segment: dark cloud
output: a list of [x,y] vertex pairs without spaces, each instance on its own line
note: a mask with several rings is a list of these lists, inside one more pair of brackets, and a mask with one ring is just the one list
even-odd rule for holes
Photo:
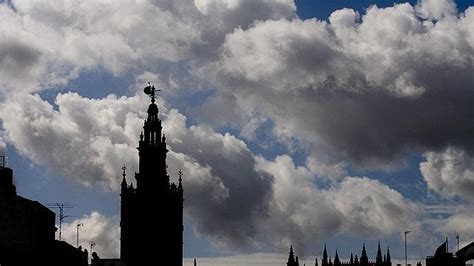
[[[225,96],[220,99],[234,99],[242,109],[238,110],[243,116],[259,113],[275,121],[275,134],[295,137],[304,143],[321,144],[343,159],[347,159],[358,165],[379,168],[401,163],[407,154],[432,149],[437,150],[450,145],[473,153],[474,111],[470,104],[474,100],[472,55],[474,50],[471,25],[474,18],[472,8],[457,17],[449,10],[437,21],[423,20],[416,16],[415,8],[407,3],[384,9],[370,7],[359,23],[356,12],[347,9],[337,11],[331,15],[329,24],[317,21],[283,20],[262,22],[247,30],[238,30],[228,35],[224,44],[219,64],[215,65],[216,73],[215,78]],[[434,4],[428,1],[421,4],[420,8]],[[210,104],[210,108],[220,106]]]

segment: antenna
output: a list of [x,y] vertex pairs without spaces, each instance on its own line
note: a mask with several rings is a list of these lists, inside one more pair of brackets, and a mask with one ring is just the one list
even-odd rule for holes
[[46,206],[49,208],[59,209],[60,213],[59,218],[59,241],[62,241],[62,224],[63,220],[69,217],[72,217],[69,215],[64,215],[64,209],[70,209],[74,207],[74,205],[69,203],[56,203],[52,204],[47,204]]

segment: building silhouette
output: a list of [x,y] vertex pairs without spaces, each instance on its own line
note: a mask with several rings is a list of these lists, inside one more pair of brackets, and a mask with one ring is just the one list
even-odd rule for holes
[[392,266],[390,252],[388,247],[386,253],[383,257],[381,249],[379,242],[378,246],[375,261],[369,261],[366,249],[365,244],[363,244],[361,254],[359,258],[356,254],[355,256],[351,252],[349,261],[341,261],[339,257],[338,251],[336,250],[333,263],[330,258],[328,262],[328,258],[326,246],[324,244],[323,256],[321,260],[321,266],[331,266],[329,265],[338,266],[344,266],[348,265],[353,266],[357,265],[360,266]]
[[291,245],[290,247],[289,256],[287,264],[287,266],[299,266],[299,261],[298,256],[295,256],[293,250],[293,246]]
[[65,265],[72,266],[83,266],[87,265],[88,254],[87,250],[83,250],[72,246],[64,241],[59,241],[55,240],[55,213],[37,201],[33,201],[17,195],[16,188],[13,183],[13,171],[2,164],[0,167],[0,265],[5,266],[48,265],[61,266]]
[[162,131],[162,124],[158,116],[159,111],[155,101],[155,87],[150,85],[145,88],[145,93],[150,95],[152,101],[147,110],[148,116],[144,123],[143,131],[140,135],[138,148],[139,160],[139,172],[135,173],[136,187],[131,182],[127,183],[124,166],[123,179],[121,185],[121,239],[120,258],[129,266],[135,266],[150,265],[150,262],[159,260],[159,265],[174,266],[182,266],[183,252],[183,188],[180,170],[178,184],[171,183],[167,170],[166,158],[167,154],[166,138]]
[[456,252],[455,255],[448,250],[448,244],[447,239],[444,243],[439,246],[435,252],[434,256],[428,256],[426,259],[426,266],[443,266],[447,265],[452,266],[465,266],[467,261],[474,259],[474,242],[464,247]]
[[[380,243],[378,245],[375,261],[369,261],[364,243],[361,251],[360,260],[357,255],[353,256],[351,252],[349,261],[342,261],[337,250],[335,251],[335,255],[333,260],[329,257],[325,243],[321,260],[321,266],[392,266],[390,252],[388,247],[386,253],[382,258],[382,253]],[[290,251],[287,266],[299,266],[298,260],[298,256],[295,256],[292,245],[290,247]],[[315,260],[315,266],[319,265],[317,257]]]

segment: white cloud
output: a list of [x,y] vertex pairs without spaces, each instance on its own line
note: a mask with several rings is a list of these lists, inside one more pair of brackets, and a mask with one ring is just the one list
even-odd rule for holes
[[[135,148],[138,140],[148,100],[144,96],[124,97],[117,98],[113,95],[100,99],[92,99],[84,98],[75,93],[58,94],[55,102],[56,108],[36,95],[27,95],[6,101],[1,107],[7,140],[22,154],[34,162],[48,167],[85,185],[101,184],[107,189],[117,190],[121,177],[121,165],[126,164],[132,173],[137,170],[137,153]],[[175,110],[168,111],[160,107],[165,133],[168,137],[170,174],[175,181],[177,170],[183,167],[184,173],[187,211],[199,232],[230,246],[241,247],[255,236],[256,230],[256,221],[267,212],[268,204],[266,200],[271,193],[272,176],[255,171],[256,161],[244,142],[227,133],[222,135],[205,126],[186,126],[186,117]]]
[[429,188],[441,194],[449,197],[460,196],[469,200],[474,200],[474,158],[469,154],[463,150],[450,147],[443,151],[439,152],[428,152],[424,153],[425,161],[420,164],[420,170],[427,183]]
[[[388,236],[413,218],[414,208],[400,194],[377,181],[364,178],[347,178],[327,189],[318,188],[314,183],[316,174],[343,175],[343,169],[331,171],[317,163],[314,158],[307,166],[295,166],[291,157],[284,155],[270,161],[261,157],[256,158],[243,141],[228,133],[221,134],[206,126],[187,125],[186,117],[177,111],[159,108],[170,151],[168,155],[169,173],[174,181],[178,170],[183,168],[186,213],[194,223],[196,232],[209,238],[223,249],[262,250],[269,246],[286,249],[291,242],[297,245],[303,252],[307,245],[315,240],[337,234],[366,235],[370,232],[378,232],[380,236]],[[58,94],[54,107],[36,95],[28,95],[2,104],[3,121],[7,139],[20,152],[35,162],[49,167],[86,185],[101,184],[110,189],[117,189],[121,176],[121,164],[126,163],[130,173],[137,169],[136,162],[137,154],[135,148],[145,109],[147,100],[139,96],[118,98],[112,95],[101,99],[86,99],[74,93]]]
[[320,239],[325,239],[339,235],[349,235],[370,237],[375,236],[379,239],[392,237],[399,232],[399,228],[419,228],[417,220],[419,209],[415,204],[409,202],[399,193],[378,181],[366,178],[352,177],[347,177],[341,182],[326,189],[317,187],[314,183],[314,175],[304,166],[295,166],[290,156],[279,156],[272,162],[259,157],[258,166],[261,171],[267,171],[273,175],[275,179],[273,186],[273,196],[271,201],[270,218],[261,228],[267,235],[276,237],[269,241],[277,244],[281,250],[293,243],[304,254],[308,245]]
[[456,213],[444,220],[440,220],[438,226],[437,231],[445,235],[447,234],[460,236],[460,248],[472,242],[474,238],[474,234],[472,231],[472,220],[474,219],[474,215],[467,213]]
[[111,189],[118,189],[121,164],[125,163],[132,169],[136,169],[136,152],[134,148],[135,142],[138,138],[139,130],[142,125],[140,102],[145,97],[118,97],[111,95],[107,98],[97,100],[84,98],[74,93],[58,94],[56,99],[57,111],[53,106],[36,95],[26,95],[13,98],[1,105],[3,124],[7,140],[12,143],[19,152],[34,162],[45,165],[62,174],[74,178],[83,184],[88,185],[100,183]]
[[120,229],[118,221],[107,217],[97,212],[93,212],[89,215],[86,215],[69,223],[62,224],[62,234],[63,240],[76,247],[77,235],[77,224],[83,224],[79,228],[79,243],[83,248],[89,250],[89,256],[91,256],[90,243],[96,243],[92,248],[92,251],[97,253],[101,258],[119,258],[119,249]]
[[441,19],[446,16],[451,15],[455,15],[457,11],[456,7],[456,3],[452,0],[421,0],[416,7],[421,16],[428,19],[437,20]]
[[[375,232],[388,235],[395,233],[397,228],[412,225],[417,208],[398,193],[380,182],[365,178],[347,177],[345,160],[365,166],[398,165],[405,155],[413,150],[439,149],[450,144],[472,150],[472,138],[464,133],[472,129],[472,64],[474,44],[474,8],[456,17],[449,1],[425,1],[415,7],[405,3],[387,8],[370,7],[362,17],[350,8],[334,12],[328,21],[296,19],[294,1],[215,1],[211,0],[181,1],[132,1],[38,2],[14,0],[15,12],[5,4],[0,4],[0,24],[5,25],[0,40],[0,90],[7,94],[0,108],[5,137],[24,156],[87,185],[99,183],[110,189],[117,189],[120,178],[120,166],[125,162],[132,172],[136,167],[136,143],[144,114],[144,97],[109,97],[102,99],[87,99],[73,93],[59,94],[54,106],[35,95],[25,93],[65,84],[83,71],[102,69],[119,76],[131,70],[143,73],[136,81],[157,80],[175,88],[181,86],[188,80],[210,82],[217,92],[201,113],[209,116],[202,120],[215,121],[224,116],[225,123],[242,128],[241,135],[249,139],[257,138],[258,127],[267,122],[274,125],[273,132],[280,142],[290,145],[299,142],[316,147],[304,166],[296,166],[291,157],[283,155],[271,160],[255,156],[243,141],[228,133],[219,133],[205,125],[188,125],[185,116],[177,111],[160,108],[170,148],[169,171],[174,179],[179,168],[184,170],[187,211],[196,226],[196,230],[228,248],[243,248],[260,250],[269,245],[286,249],[291,241],[302,247],[321,236]],[[432,187],[447,195],[469,195],[457,182],[469,184],[469,159],[459,150],[449,156],[461,157],[466,169],[450,167],[450,161],[435,153],[427,155],[425,178],[433,180]],[[464,175],[460,180],[453,181],[433,171],[440,168],[453,169]],[[315,176],[333,180],[328,189],[315,185]],[[86,219],[106,225],[108,220],[96,213]],[[420,13],[431,21],[420,20]],[[331,156],[321,157],[327,150]]]
[[[287,19],[261,21],[246,29],[238,29],[227,35],[222,47],[219,61],[208,64],[203,72],[210,76],[222,94],[207,103],[204,107],[215,112],[206,111],[206,115],[221,118],[221,124],[232,122],[239,129],[244,128],[247,119],[256,113],[274,123],[274,134],[283,144],[288,138],[298,140],[318,150],[320,144],[341,160],[347,160],[359,166],[386,169],[403,166],[403,160],[408,153],[440,148],[450,145],[471,149],[473,140],[456,128],[471,130],[472,124],[468,118],[473,115],[470,103],[474,95],[472,90],[473,52],[472,24],[474,12],[470,9],[458,16],[444,16],[435,22],[422,20],[417,14],[416,7],[406,3],[386,8],[370,7],[360,19],[355,11],[348,9],[335,11],[330,17],[329,22],[313,20]],[[438,7],[448,13],[452,11],[448,1],[440,1],[448,4]],[[434,5],[427,2],[421,5]],[[217,121],[210,118],[205,121]]]

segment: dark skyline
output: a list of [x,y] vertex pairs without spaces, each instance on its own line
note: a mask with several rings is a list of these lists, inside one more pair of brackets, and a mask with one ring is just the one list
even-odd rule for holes
[[117,257],[119,252],[120,188],[123,164],[130,175],[138,171],[137,143],[146,113],[142,106],[149,99],[141,92],[148,81],[160,89],[157,100],[168,145],[168,171],[172,182],[178,182],[176,174],[182,168],[186,179],[184,249],[187,266],[193,258],[237,256],[247,259],[285,254],[291,244],[303,255],[313,256],[320,252],[323,242],[342,251],[357,250],[363,242],[373,251],[379,241],[390,246],[394,261],[403,258],[403,232],[408,231],[409,258],[413,261],[435,249],[447,234],[454,248],[457,234],[463,246],[474,239],[472,202],[474,198],[473,99],[474,9],[469,1],[427,0],[406,3],[387,1],[290,1],[160,0],[74,3],[46,1],[42,4],[21,0],[0,3],[0,22],[3,26],[0,41],[0,148],[8,157],[7,163],[15,172],[14,181],[20,194],[43,203],[68,202],[75,204],[64,224],[63,237],[71,243],[76,243],[77,224],[82,223],[79,242],[88,248],[93,241],[101,257]]

